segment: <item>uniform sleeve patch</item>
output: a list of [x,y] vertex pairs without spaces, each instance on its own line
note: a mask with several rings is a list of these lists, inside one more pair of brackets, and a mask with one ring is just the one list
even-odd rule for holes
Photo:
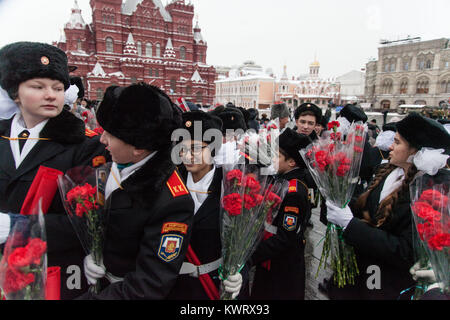
[[295,179],[293,179],[289,181],[289,186],[288,193],[297,192],[297,180]]
[[85,135],[90,138],[91,138],[95,136],[100,135],[98,133],[94,131],[87,128],[85,130]]
[[166,262],[170,262],[177,258],[179,255],[181,248],[183,240],[183,236],[172,234],[162,235],[158,251],[158,254],[159,258]]
[[164,223],[162,227],[161,234],[167,233],[172,231],[177,232],[184,234],[187,234],[188,226],[187,224],[175,222],[166,222],[168,223]]
[[297,225],[297,216],[291,215],[289,214],[285,214],[283,218],[283,227],[288,231],[292,231],[296,229]]
[[104,156],[98,156],[94,158],[93,157],[92,164],[94,168],[104,164],[106,163],[106,160]]
[[178,174],[175,170],[169,179],[168,178],[167,185],[174,198],[184,195],[188,195],[189,193],[184,183]]
[[292,212],[298,214],[299,214],[299,208],[295,207],[286,206],[284,209],[284,212]]

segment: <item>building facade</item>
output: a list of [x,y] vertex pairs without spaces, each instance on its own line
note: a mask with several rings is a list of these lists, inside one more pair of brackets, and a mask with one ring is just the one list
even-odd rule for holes
[[160,87],[174,100],[179,97],[183,97],[187,100],[204,105],[213,103],[214,94],[214,82],[216,75],[215,67],[206,64],[207,52],[207,42],[203,39],[198,22],[193,28],[194,6],[182,0],[175,0],[164,6],[160,0],[89,0],[92,11],[92,23],[88,25],[84,21],[76,0],[75,1],[70,20],[65,26],[61,39],[54,44],[66,52],[70,64],[78,67],[74,74],[82,77],[86,90],[86,96],[90,99],[101,100],[104,92],[109,85],[125,86],[138,82],[145,82]]
[[449,101],[450,93],[450,39],[443,38],[427,41],[413,41],[413,39],[406,39],[402,42],[387,43],[378,49],[378,60],[369,61],[366,66],[365,94],[367,102],[371,102],[372,110],[395,110],[400,105],[423,105],[441,107]]

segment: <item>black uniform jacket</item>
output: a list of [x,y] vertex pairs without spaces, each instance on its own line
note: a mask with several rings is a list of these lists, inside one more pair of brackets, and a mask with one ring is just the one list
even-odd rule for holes
[[[65,173],[69,168],[85,165],[92,165],[92,159],[99,155],[103,155],[105,151],[104,147],[99,141],[99,136],[91,138],[86,137],[84,122],[64,109],[60,115],[49,120],[40,133],[40,138],[47,138],[51,140],[39,140],[17,169],[16,169],[13,155],[10,146],[10,141],[4,137],[10,137],[12,119],[0,121],[0,151],[0,212],[7,213],[19,213],[29,189],[38,170],[41,165],[59,170]],[[61,299],[71,299],[81,294],[87,287],[87,283],[84,279],[82,265],[82,260],[85,254],[63,207],[60,195],[57,191],[45,217],[48,251],[48,266],[61,266]]]
[[[221,168],[216,168],[212,181],[209,188],[209,194],[195,215],[192,229],[192,233],[190,243],[191,247],[202,264],[212,263],[221,257],[220,218],[220,203],[222,179],[223,172]],[[185,274],[179,276],[173,289],[168,299],[199,300],[207,300],[209,299],[202,286],[199,278]],[[220,286],[220,281],[218,275],[218,270],[208,273],[219,291]],[[183,178],[187,179],[187,172],[184,166],[180,166],[180,171]],[[186,258],[184,262],[189,262]]]
[[[253,288],[251,294],[252,299],[287,299],[289,300],[304,299],[305,283],[305,268],[303,234],[305,229],[306,219],[310,214],[310,201],[308,198],[308,189],[304,182],[307,169],[299,169],[297,168],[283,175],[282,178],[290,181],[290,187],[272,224],[277,227],[276,234],[260,243],[251,258],[251,263],[256,266],[256,270]],[[270,271],[260,264],[270,259]]]
[[108,197],[109,207],[109,222],[107,226],[103,261],[107,272],[124,280],[112,283],[102,277],[101,282],[103,290],[98,295],[90,294],[83,295],[82,299],[123,300],[150,299],[165,299],[174,285],[186,253],[192,230],[194,203],[184,183],[170,157],[170,149],[158,151],[153,157],[121,184],[122,189],[118,188]]
[[[359,300],[374,299],[383,299],[388,300],[397,299],[402,291],[411,287],[414,283],[409,272],[410,267],[414,264],[412,237],[412,217],[409,194],[400,197],[393,209],[392,218],[382,226],[378,228],[373,227],[361,219],[355,217],[350,221],[343,234],[345,241],[354,247],[359,270],[359,274],[355,285],[346,286],[342,289],[332,288],[330,298],[335,299],[355,299]],[[368,199],[366,208],[372,218],[378,207],[381,192],[385,181],[382,181],[371,193]],[[380,281],[378,287],[376,276],[379,269]]]

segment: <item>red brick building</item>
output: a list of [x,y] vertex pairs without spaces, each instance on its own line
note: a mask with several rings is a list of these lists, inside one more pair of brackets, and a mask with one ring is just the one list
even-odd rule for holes
[[78,67],[74,74],[83,78],[88,99],[101,100],[106,87],[113,84],[123,86],[142,81],[160,87],[175,100],[178,96],[199,104],[212,104],[215,92],[214,81],[216,77],[215,68],[206,63],[207,43],[203,40],[198,22],[193,29],[194,7],[183,0],[173,0],[165,7],[160,0],[89,0],[92,11],[92,24],[85,23],[76,0],[75,1],[70,20],[66,24],[60,40],[54,44],[66,52],[70,64]]

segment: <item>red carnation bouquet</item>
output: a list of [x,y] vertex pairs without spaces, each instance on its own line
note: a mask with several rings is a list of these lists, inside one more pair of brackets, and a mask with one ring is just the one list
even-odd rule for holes
[[[266,167],[257,162],[253,164],[252,157],[248,156],[248,151],[255,148],[244,147],[249,141],[248,137],[242,137],[244,143],[240,142],[243,163],[223,165],[223,180],[221,202],[222,206],[221,213],[221,233],[223,262],[218,272],[223,281],[230,276],[241,270],[263,237],[264,224],[273,217],[273,213],[278,211],[288,187],[288,181],[276,181],[270,176],[265,174]],[[227,300],[231,298],[227,292],[221,289],[221,300]],[[267,141],[266,137],[262,137],[262,141]]]
[[[446,294],[450,293],[450,204],[449,200],[450,194],[450,175],[447,169],[442,169],[434,177],[426,174],[417,177],[410,186],[411,206],[416,233],[416,252],[421,269],[427,269],[431,267],[441,288]],[[414,297],[419,298],[421,293],[426,289],[426,283],[420,283]]]
[[[357,183],[367,129],[367,125],[360,122],[352,122],[346,136],[337,130],[340,125],[339,121],[333,121],[328,124],[328,130],[306,148],[301,150],[300,153],[306,164],[321,194],[337,206],[343,208],[349,203]],[[334,272],[334,280],[340,288],[349,283],[354,284],[355,276],[359,273],[353,248],[345,243],[342,237],[342,228],[328,222],[322,254],[317,272],[317,275],[330,256],[331,267]]]
[[[46,296],[45,288],[47,275],[47,245],[45,233],[45,225],[42,210],[39,210],[39,212],[20,219],[15,223],[6,242],[4,249],[4,254],[0,262],[0,285],[3,297],[8,300],[45,300]],[[40,207],[42,202],[40,201],[38,205]]]
[[[105,201],[105,191],[107,179],[109,175],[109,165],[105,165],[94,169],[90,167],[77,167],[67,171],[65,175],[58,178],[58,185],[65,209],[86,253],[91,255],[94,261],[97,265],[101,265],[103,261],[103,249],[108,210],[106,210]],[[95,293],[99,293],[99,281],[89,289]]]

